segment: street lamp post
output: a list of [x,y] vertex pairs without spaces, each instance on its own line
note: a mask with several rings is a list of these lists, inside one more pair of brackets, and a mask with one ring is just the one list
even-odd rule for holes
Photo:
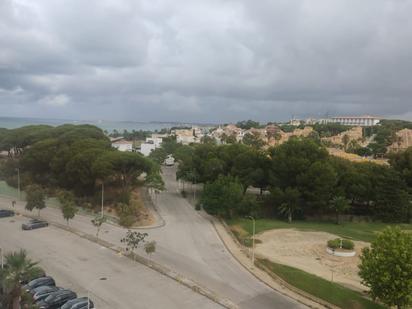
[[3,250],[2,246],[1,248],[0,246],[0,255],[1,265],[1,269],[3,269],[4,265]]
[[101,216],[103,219],[104,213],[104,182],[102,182],[102,189],[101,204]]
[[250,216],[247,217],[249,218],[253,221],[253,225],[252,242],[252,268],[253,268],[255,260],[255,221],[254,217]]
[[20,191],[21,193],[20,186],[20,169],[18,168],[16,168],[17,172],[18,189],[18,199],[21,200],[21,195]]
[[87,299],[88,303],[87,305],[87,309],[90,309],[90,290],[96,282],[100,280],[100,281],[104,281],[108,279],[106,277],[102,277],[100,278],[99,278],[92,282],[92,283],[89,287],[87,291]]

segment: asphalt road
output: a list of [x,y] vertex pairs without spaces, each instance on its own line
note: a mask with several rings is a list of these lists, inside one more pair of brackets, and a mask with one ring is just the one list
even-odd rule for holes
[[[21,231],[21,223],[28,221],[26,218],[17,216],[13,218],[0,218],[0,246],[7,251],[16,250],[20,248],[26,249],[32,259],[37,260],[47,273],[54,277],[58,286],[66,287],[75,291],[81,296],[87,296],[87,289],[91,289],[91,298],[95,303],[97,308],[216,308],[220,308],[217,304],[174,281],[144,266],[103,247],[57,228],[51,227],[29,231]],[[106,277],[107,281],[98,281],[102,277]]]
[[[157,244],[156,251],[153,255],[154,260],[210,289],[222,297],[227,298],[242,308],[306,308],[303,305],[290,298],[279,293],[268,287],[253,276],[238,263],[225,248],[209,219],[207,214],[195,210],[178,192],[178,184],[175,179],[175,167],[165,167],[163,171],[163,177],[167,189],[156,197],[157,209],[167,224],[163,227],[145,230],[149,235],[149,240],[155,240]],[[119,241],[127,233],[125,229],[104,223],[100,234],[101,238],[119,246],[124,246]],[[77,215],[70,223],[72,227],[89,234],[94,234],[96,230],[90,222],[90,217]],[[42,217],[51,221],[65,223],[59,209],[47,208],[42,211]],[[0,199],[0,206],[9,207],[10,199]],[[17,208],[23,210],[23,203],[18,203]],[[141,248],[140,253],[145,254]]]

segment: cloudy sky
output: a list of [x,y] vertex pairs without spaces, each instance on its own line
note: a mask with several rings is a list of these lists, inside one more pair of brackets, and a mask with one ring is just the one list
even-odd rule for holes
[[292,115],[299,117],[334,115],[365,114],[412,119],[412,0],[193,0],[189,1],[177,0],[0,0],[0,116],[43,117],[72,119],[158,121],[225,122],[247,119],[264,121],[289,119]]

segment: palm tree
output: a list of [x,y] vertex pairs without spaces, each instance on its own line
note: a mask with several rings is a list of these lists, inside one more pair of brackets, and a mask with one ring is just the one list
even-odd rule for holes
[[282,195],[283,195],[281,199],[283,201],[282,202],[279,206],[279,210],[282,214],[287,215],[288,219],[288,223],[292,223],[292,216],[295,211],[299,209],[300,199],[300,193],[296,188],[292,188],[288,187],[289,188],[286,188]]
[[2,279],[2,283],[5,294],[8,296],[8,308],[19,309],[20,307],[20,300],[22,293],[21,283],[30,280],[43,271],[40,268],[36,266],[38,262],[34,262],[29,259],[25,250],[20,250],[19,252],[15,252],[9,253],[5,255],[5,260],[7,267],[3,272],[1,277]]

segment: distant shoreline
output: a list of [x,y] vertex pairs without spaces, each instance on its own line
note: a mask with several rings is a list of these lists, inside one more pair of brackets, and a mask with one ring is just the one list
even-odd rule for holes
[[210,126],[215,126],[214,124],[175,122],[169,122],[153,121],[149,122],[129,121],[120,121],[98,120],[83,120],[61,119],[57,119],[21,117],[0,117],[0,128],[12,129],[28,125],[47,125],[56,126],[64,124],[87,124],[94,125],[102,129],[111,132],[114,130],[121,131],[125,130],[129,131],[136,130],[152,131],[179,126],[190,126],[194,125],[203,127]]

